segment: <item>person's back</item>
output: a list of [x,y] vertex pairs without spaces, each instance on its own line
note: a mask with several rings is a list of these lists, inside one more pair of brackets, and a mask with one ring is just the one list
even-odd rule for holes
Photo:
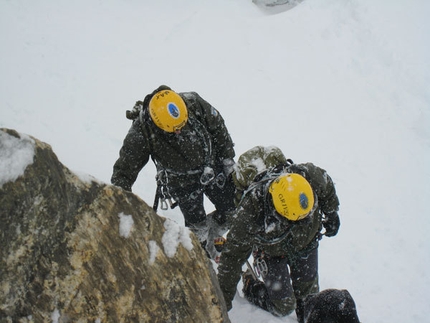
[[285,316],[295,310],[300,323],[303,323],[303,300],[306,295],[318,292],[318,249],[323,227],[325,236],[336,236],[340,223],[337,212],[339,203],[334,184],[325,170],[311,163],[295,164],[284,156],[276,147],[267,148],[258,146],[249,150],[240,156],[233,175],[235,182],[240,184],[238,189],[241,194],[220,261],[218,268],[218,277],[228,308],[232,307],[232,301],[236,292],[237,283],[242,272],[242,266],[252,254],[264,282],[260,281],[247,273],[243,274],[243,293],[250,302],[270,312],[276,316]]
[[[219,112],[195,92],[176,93],[168,87],[163,85],[147,95],[143,101],[138,101],[132,111],[127,111],[127,117],[133,120],[132,126],[124,140],[118,160],[114,164],[111,183],[130,191],[140,171],[151,158],[157,167],[157,198],[175,200],[183,213],[186,225],[197,235],[202,243],[206,243],[208,232],[208,224],[203,202],[204,193],[214,205],[216,209],[215,223],[223,225],[226,221],[227,213],[234,209],[234,185],[230,176],[235,154],[232,140],[228,132],[223,119]],[[158,202],[154,201],[154,209],[158,208]]]

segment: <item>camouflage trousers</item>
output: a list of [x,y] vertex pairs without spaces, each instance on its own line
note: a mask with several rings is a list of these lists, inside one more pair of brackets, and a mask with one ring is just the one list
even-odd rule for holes
[[[263,256],[263,259],[255,259],[265,264],[258,266],[263,281],[256,280],[244,282],[244,293],[246,298],[252,303],[270,312],[276,316],[284,316],[293,312],[296,308],[298,303],[302,307],[304,297],[308,295],[319,291],[318,274],[318,249],[316,248],[306,254],[302,254],[294,259],[289,259],[286,257],[271,257]],[[301,307],[295,311],[302,311]],[[303,313],[296,313],[299,315]]]

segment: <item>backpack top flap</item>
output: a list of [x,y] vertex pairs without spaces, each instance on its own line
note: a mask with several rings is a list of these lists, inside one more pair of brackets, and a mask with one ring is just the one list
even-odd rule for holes
[[251,184],[259,173],[281,164],[286,164],[287,160],[282,152],[278,147],[274,146],[265,147],[261,146],[255,146],[244,153],[240,156],[234,168],[233,179],[237,189],[244,192]]

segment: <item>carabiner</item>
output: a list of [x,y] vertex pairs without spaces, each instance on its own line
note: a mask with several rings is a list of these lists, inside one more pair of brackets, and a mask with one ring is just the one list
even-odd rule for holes
[[163,210],[168,210],[168,205],[165,198],[161,198],[160,200],[161,202],[161,206],[159,207]]
[[215,177],[215,175],[214,170],[210,167],[205,167],[205,168],[200,178],[200,183],[205,186],[209,184]]
[[222,189],[224,187],[226,180],[226,175],[225,177],[224,173],[221,173],[217,175],[215,179],[215,183],[218,187],[218,188]]
[[268,267],[264,259],[262,258],[257,258],[256,261],[255,267],[256,267],[260,275],[261,274],[263,277],[264,278],[268,273]]

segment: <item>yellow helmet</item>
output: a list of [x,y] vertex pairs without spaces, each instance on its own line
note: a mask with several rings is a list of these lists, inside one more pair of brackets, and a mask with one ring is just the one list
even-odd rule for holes
[[308,181],[303,177],[301,175],[292,173],[293,174],[284,174],[279,176],[270,184],[269,191],[272,197],[273,203],[276,210],[279,214],[292,221],[300,220],[306,217],[312,209],[314,205],[314,198],[313,191]]
[[178,94],[171,90],[163,90],[154,94],[152,98],[149,103],[149,112],[152,119],[156,126],[163,130],[167,132],[174,132],[181,129],[186,123],[188,119],[188,113],[187,108],[183,100]]

